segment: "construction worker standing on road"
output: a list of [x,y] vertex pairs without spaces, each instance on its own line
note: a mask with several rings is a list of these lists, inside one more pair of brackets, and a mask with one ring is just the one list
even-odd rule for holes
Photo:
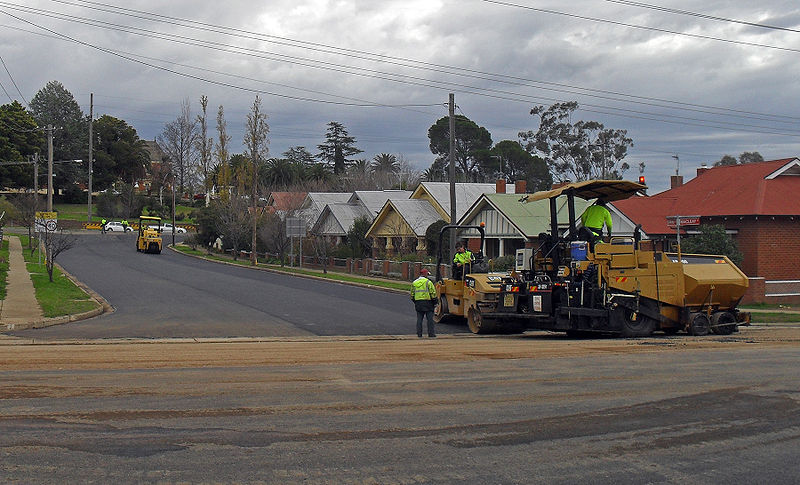
[[602,238],[604,224],[610,237],[612,229],[612,221],[610,213],[606,206],[606,202],[599,198],[595,203],[586,209],[581,216],[581,222],[584,228],[588,231],[587,235],[591,237],[589,241],[592,248],[595,242]]
[[127,230],[128,226],[128,221],[125,219],[124,218],[121,222],[122,225],[124,230]]
[[474,259],[472,253],[464,247],[463,243],[459,243],[456,249],[456,253],[453,260],[455,266],[453,275],[454,279],[460,279],[465,273],[465,267],[468,274],[471,271],[469,266],[470,266]]
[[422,322],[424,316],[427,320],[428,337],[436,338],[433,319],[434,305],[436,298],[436,291],[432,282],[428,279],[429,271],[424,268],[420,272],[420,276],[412,282],[411,298],[414,303],[417,316],[416,326],[417,334],[420,339],[423,336],[422,331],[423,329]]
[[107,222],[105,218],[102,218],[101,223],[101,232],[104,234],[106,231],[106,226]]

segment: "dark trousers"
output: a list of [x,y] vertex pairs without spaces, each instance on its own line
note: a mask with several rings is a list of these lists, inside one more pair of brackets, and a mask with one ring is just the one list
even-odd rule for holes
[[418,337],[422,337],[423,327],[423,318],[427,318],[428,337],[436,337],[435,332],[433,318],[433,311],[421,311],[417,310],[417,320],[416,325],[417,333]]

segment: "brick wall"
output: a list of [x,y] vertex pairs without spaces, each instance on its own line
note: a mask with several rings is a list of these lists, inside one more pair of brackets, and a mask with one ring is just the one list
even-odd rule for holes
[[721,220],[716,218],[709,220],[710,223],[723,224],[728,230],[735,229],[739,232],[734,236],[738,246],[744,257],[741,268],[749,277],[762,277],[768,280],[789,280],[800,279],[800,218],[778,217],[771,217],[761,216],[757,218],[751,216],[740,219],[731,217]]

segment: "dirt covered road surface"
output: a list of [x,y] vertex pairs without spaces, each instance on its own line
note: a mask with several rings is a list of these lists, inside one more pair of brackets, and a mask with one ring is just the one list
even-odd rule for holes
[[106,482],[133,483],[209,482],[220,483],[719,483],[724,481],[794,483],[800,479],[796,458],[800,453],[800,327],[746,327],[732,336],[575,340],[547,332],[503,337],[447,336],[438,339],[313,337],[218,340],[106,340],[55,342],[0,338],[0,473],[5,483]]

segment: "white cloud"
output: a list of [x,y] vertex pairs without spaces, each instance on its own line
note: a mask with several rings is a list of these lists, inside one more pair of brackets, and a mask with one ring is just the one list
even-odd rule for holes
[[[316,44],[298,44],[274,38],[267,42],[245,33],[232,36],[45,0],[32,0],[17,4],[140,28],[233,46],[236,53],[212,49],[60,20],[5,5],[1,10],[96,46],[169,61],[145,61],[231,87],[169,73],[62,40],[6,15],[0,21],[0,52],[27,100],[49,80],[60,80],[88,112],[88,93],[94,92],[98,113],[108,113],[132,123],[143,138],[152,139],[179,111],[180,101],[208,94],[211,108],[223,104],[235,144],[241,143],[241,130],[256,90],[261,90],[272,130],[271,152],[277,155],[293,144],[314,148],[322,141],[327,121],[343,121],[368,157],[381,152],[402,153],[422,166],[431,162],[426,135],[428,127],[446,112],[447,93],[453,91],[462,112],[492,132],[493,140],[514,139],[519,131],[535,128],[537,120],[528,114],[532,105],[576,98],[587,110],[578,114],[585,119],[597,119],[610,127],[627,129],[635,144],[628,158],[632,167],[644,160],[649,183],[664,189],[674,168],[673,154],[679,154],[689,177],[701,162],[712,162],[723,155],[758,150],[768,159],[800,155],[800,137],[762,133],[776,130],[800,135],[799,105],[800,52],[740,45],[602,23],[471,0],[405,1],[317,0],[254,2],[239,0],[224,3],[182,0],[167,2],[130,1],[118,6]],[[765,44],[800,50],[800,34],[624,6],[600,0],[535,2],[537,7],[679,32]],[[705,14],[800,29],[800,9],[795,0],[740,2],[674,0],[668,6]],[[525,86],[499,82],[494,75],[458,76],[439,68],[414,69],[387,59],[374,63],[354,50],[518,78],[560,84]],[[285,96],[344,102],[440,105],[406,109],[350,106],[290,99]],[[652,98],[685,102],[673,109],[650,105],[663,103]],[[16,96],[7,74],[0,70],[0,81],[9,93]],[[577,95],[564,85],[600,90]],[[731,109],[724,117],[701,105]],[[747,112],[786,116],[780,119],[756,116]],[[688,118],[657,122],[668,114]],[[632,110],[611,115],[610,107]],[[175,62],[215,71],[196,71]],[[328,47],[352,50],[333,54]],[[611,93],[634,95],[640,98],[625,98]]]

